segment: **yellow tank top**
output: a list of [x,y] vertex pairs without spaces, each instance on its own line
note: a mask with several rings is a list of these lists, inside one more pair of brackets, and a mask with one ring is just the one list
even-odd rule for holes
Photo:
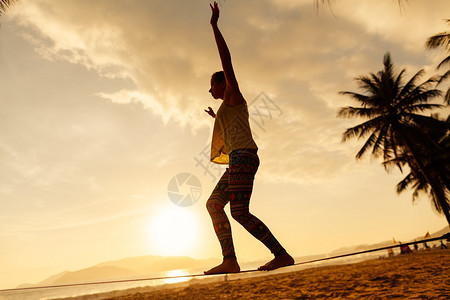
[[236,106],[228,106],[223,103],[222,104],[217,112],[213,132],[211,147],[211,161],[220,164],[229,164],[229,155],[233,150],[242,149],[259,149],[253,139],[249,123],[249,115],[246,101],[241,104]]

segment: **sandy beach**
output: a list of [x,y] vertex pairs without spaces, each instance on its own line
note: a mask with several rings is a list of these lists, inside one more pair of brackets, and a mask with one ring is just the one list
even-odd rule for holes
[[450,249],[435,249],[431,250],[415,252],[411,254],[397,255],[393,257],[373,259],[353,264],[318,267],[314,267],[304,270],[272,275],[268,272],[266,276],[207,283],[195,282],[183,287],[143,288],[98,295],[80,297],[76,299],[118,299],[122,300],[141,299],[311,299],[324,298],[359,299],[389,299],[393,298],[404,299],[448,299],[450,295]]

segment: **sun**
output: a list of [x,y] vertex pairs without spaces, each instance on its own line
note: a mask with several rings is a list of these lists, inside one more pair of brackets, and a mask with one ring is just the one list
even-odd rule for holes
[[155,213],[155,215],[150,218],[149,235],[152,251],[159,255],[168,256],[189,256],[197,242],[198,234],[198,222],[193,212],[187,208],[177,207],[167,207]]

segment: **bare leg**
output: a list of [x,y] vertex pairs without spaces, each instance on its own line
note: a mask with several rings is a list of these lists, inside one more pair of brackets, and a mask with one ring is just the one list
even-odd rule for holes
[[219,265],[209,270],[204,272],[205,275],[219,274],[234,273],[239,273],[240,271],[240,267],[236,259],[224,259],[222,263]]

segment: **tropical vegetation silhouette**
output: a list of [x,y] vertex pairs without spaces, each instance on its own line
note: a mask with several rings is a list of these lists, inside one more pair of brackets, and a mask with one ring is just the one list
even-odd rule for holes
[[[450,136],[448,133],[448,127],[450,127],[450,117],[446,119],[447,126],[437,126],[433,132],[429,132],[433,140],[439,141],[438,147],[432,148],[435,151],[427,155],[422,157],[426,171],[435,174],[435,177],[441,180],[440,184],[443,189],[442,193],[447,193],[450,189],[449,178],[448,174],[450,174]],[[401,193],[409,188],[414,190],[412,197],[415,202],[421,193],[422,194],[428,195],[432,201],[434,208],[440,213],[448,212],[448,196],[447,199],[447,208],[443,205],[440,204],[439,200],[435,195],[429,185],[426,178],[418,172],[411,172],[397,185],[397,192]],[[407,163],[406,157],[402,157],[398,160],[403,164]],[[437,116],[431,116],[437,118]]]
[[[429,49],[442,48],[448,53],[450,52],[450,31],[445,31],[447,32],[442,32],[435,35],[429,38],[426,43],[426,47]],[[439,80],[438,84],[440,84],[450,77],[450,54],[436,67],[439,69],[445,65],[448,65],[449,67],[445,74],[441,76],[440,80]],[[446,93],[445,97],[445,101],[450,105],[450,85]],[[450,19],[447,19],[446,21],[450,26]]]
[[344,91],[340,93],[349,96],[360,104],[359,108],[350,106],[341,108],[338,113],[338,117],[350,118],[357,117],[368,120],[360,124],[346,130],[343,135],[343,142],[355,137],[360,139],[368,137],[362,148],[357,153],[356,158],[360,158],[371,149],[373,157],[382,157],[385,168],[396,166],[402,171],[405,165],[409,166],[410,172],[397,186],[397,191],[401,192],[410,187],[414,188],[413,201],[422,192],[428,194],[438,212],[443,213],[450,225],[450,203],[449,199],[450,191],[449,176],[450,172],[449,155],[449,122],[440,119],[434,115],[426,116],[421,113],[445,107],[444,105],[431,103],[432,100],[441,96],[442,92],[432,86],[440,81],[440,76],[435,76],[421,83],[417,83],[425,70],[421,70],[405,83],[405,68],[396,74],[389,52],[384,57],[382,70],[375,74],[357,77],[356,81],[363,93]]
[[19,1],[17,0],[0,0],[0,15],[6,11],[13,3]]
[[[328,6],[331,10],[331,8],[334,2],[338,2],[335,0],[314,0],[314,4],[316,8],[316,10],[320,10],[319,9],[324,6]],[[401,11],[402,8],[402,5],[410,0],[397,0],[397,2]]]

